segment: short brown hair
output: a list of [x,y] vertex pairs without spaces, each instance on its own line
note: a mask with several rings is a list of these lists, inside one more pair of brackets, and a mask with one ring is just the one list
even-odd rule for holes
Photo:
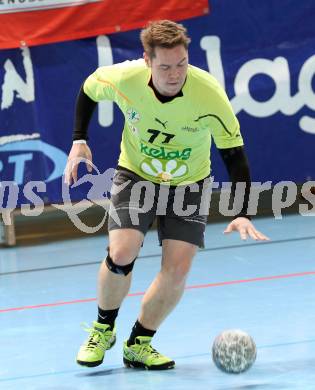
[[140,37],[145,53],[151,58],[155,56],[154,50],[156,46],[157,47],[172,48],[179,45],[183,45],[187,49],[191,39],[187,36],[187,32],[186,28],[182,25],[169,20],[160,20],[158,21],[152,21],[140,32]]

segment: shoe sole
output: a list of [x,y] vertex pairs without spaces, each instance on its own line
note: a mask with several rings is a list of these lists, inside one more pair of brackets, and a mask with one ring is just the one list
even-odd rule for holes
[[91,362],[76,360],[77,364],[81,365],[79,366],[90,367],[95,367],[100,365],[101,363],[102,365],[103,360],[103,358],[101,361],[97,361]]
[[[104,353],[102,360],[96,361],[91,362],[87,361],[76,360],[77,364],[81,365],[79,366],[90,367],[94,367],[98,366],[102,363],[104,359],[105,353]],[[106,351],[110,350],[115,344],[116,342],[116,336],[113,342],[110,346]]]
[[141,362],[134,361],[130,361],[124,357],[123,360],[125,367],[130,368],[140,368],[148,370],[162,370],[173,369],[175,366],[175,362],[173,361],[168,362],[161,365],[156,365],[148,366]]

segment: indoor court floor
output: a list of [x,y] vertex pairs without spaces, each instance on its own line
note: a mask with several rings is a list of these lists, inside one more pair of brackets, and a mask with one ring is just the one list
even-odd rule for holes
[[[271,238],[270,242],[241,241],[238,234],[223,236],[224,223],[207,225],[205,249],[199,251],[193,264],[183,299],[163,324],[153,340],[153,346],[176,361],[176,369],[157,372],[127,369],[122,364],[122,345],[136,319],[142,295],[159,269],[161,248],[157,245],[156,231],[149,231],[134,269],[132,286],[129,295],[124,302],[117,321],[118,339],[112,350],[108,351],[102,365],[91,369],[79,367],[75,362],[77,350],[87,335],[80,325],[84,322],[90,324],[96,317],[96,278],[99,264],[105,253],[107,238],[100,235],[32,246],[0,249],[0,325],[0,390],[58,390],[145,389],[270,390],[290,389],[301,390],[315,389],[315,216],[289,215],[278,221],[273,218],[257,218],[254,222],[256,227]],[[224,374],[215,367],[211,357],[211,346],[215,337],[222,329],[241,328],[253,337],[257,346],[257,360],[249,371],[241,375]]]

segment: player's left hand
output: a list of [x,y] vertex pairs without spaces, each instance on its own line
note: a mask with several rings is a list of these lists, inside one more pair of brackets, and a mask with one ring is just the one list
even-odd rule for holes
[[256,229],[253,224],[248,218],[242,217],[237,217],[230,223],[224,231],[224,235],[230,233],[234,231],[238,231],[242,240],[246,240],[249,237],[255,240],[260,241],[266,241],[270,240],[269,238],[262,233],[257,230]]

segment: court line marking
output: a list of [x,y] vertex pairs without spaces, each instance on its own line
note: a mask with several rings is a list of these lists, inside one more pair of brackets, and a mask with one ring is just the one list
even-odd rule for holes
[[[58,375],[77,374],[76,376],[83,377],[97,376],[101,376],[103,371],[124,370],[129,373],[129,369],[124,369],[124,365],[120,364],[115,364],[104,367],[102,371],[92,371],[85,374],[84,369],[80,368],[61,371],[50,372],[46,372],[35,374],[20,376],[10,377],[4,378],[0,378],[0,382],[6,382],[19,380],[26,379],[33,379],[43,377]],[[315,339],[311,339],[307,340],[303,340],[283,343],[257,346],[257,350],[268,348],[289,347],[295,345],[314,343]],[[182,359],[211,356],[210,350],[209,352],[178,356],[173,357],[176,361]],[[212,363],[210,359],[209,364],[209,368],[211,368]]]
[[[227,246],[221,246],[208,248],[204,248],[199,251],[200,253],[207,252],[225,250],[243,248],[258,246],[276,244],[286,243],[308,240],[314,240],[315,236],[307,236],[305,237],[295,238],[262,242],[251,242],[253,243],[248,242],[243,244],[238,244]],[[100,265],[101,260],[93,262],[87,262],[56,266],[39,268],[28,269],[16,271],[11,271],[0,273],[0,276],[7,276],[26,273],[35,272],[46,271],[60,269],[71,268],[76,267],[96,265]],[[138,256],[138,259],[144,259],[148,258],[161,257],[161,253],[157,253],[159,254],[155,254]]]
[[[185,290],[199,289],[231,285],[257,282],[274,280],[281,279],[285,279],[297,277],[310,276],[315,276],[315,271],[305,271],[305,272],[277,275],[260,277],[245,279],[227,281],[196,285],[186,286]],[[0,309],[0,313],[26,310],[67,305],[73,304],[93,302],[97,300],[97,298],[86,298],[88,299],[83,299],[68,301],[64,301],[52,303],[41,304],[9,308],[4,309]],[[127,297],[143,296],[145,292],[128,293]]]

